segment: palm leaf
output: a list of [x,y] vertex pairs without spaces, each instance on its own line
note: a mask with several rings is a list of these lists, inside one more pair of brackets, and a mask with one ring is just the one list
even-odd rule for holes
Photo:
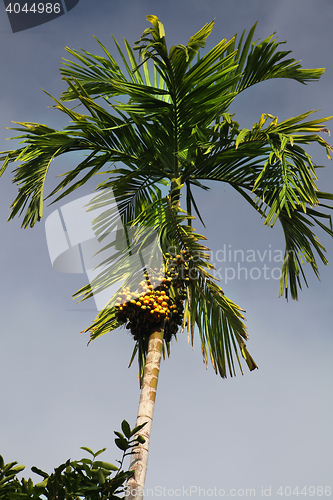
[[[204,223],[193,193],[193,185],[207,191],[206,181],[226,182],[242,195],[271,227],[280,219],[285,236],[286,250],[279,291],[296,298],[304,274],[303,263],[308,262],[318,277],[317,255],[326,264],[323,247],[311,229],[315,224],[332,236],[331,217],[316,207],[332,208],[321,201],[332,200],[332,195],[318,191],[316,184],[316,166],[302,146],[315,143],[325,147],[328,158],[333,148],[317,134],[328,131],[324,123],[331,118],[308,120],[309,112],[279,123],[277,118],[264,113],[251,129],[241,129],[230,112],[233,101],[241,91],[261,81],[274,78],[290,78],[302,83],[318,80],[324,69],[303,69],[300,63],[289,57],[290,51],[283,51],[273,35],[261,41],[253,41],[256,25],[238,39],[224,40],[201,56],[215,21],[206,24],[185,45],[179,44],[167,49],[163,24],[156,16],[146,16],[152,27],[146,29],[133,50],[125,39],[125,50],[114,40],[124,71],[104,45],[96,39],[104,54],[98,56],[84,50],[66,49],[74,61],[65,58],[61,73],[68,86],[60,100],[53,98],[55,108],[68,116],[70,124],[60,131],[38,124],[18,122],[22,147],[3,152],[0,176],[12,162],[19,162],[13,179],[20,187],[9,218],[24,214],[23,227],[32,226],[42,217],[45,179],[52,160],[66,153],[82,151],[86,155],[77,167],[63,175],[59,183],[47,197],[56,202],[83,185],[94,175],[105,173],[108,179],[99,183],[92,207],[105,209],[94,221],[95,236],[101,241],[113,230],[129,233],[130,247],[106,239],[101,254],[100,272],[94,281],[77,292],[76,296],[86,299],[121,280],[135,288],[144,268],[144,263],[138,261],[135,270],[130,269],[130,257],[145,251],[157,233],[166,266],[168,249],[185,250],[192,256],[187,269],[194,274],[188,281],[183,327],[187,326],[193,344],[195,334],[199,334],[205,364],[210,359],[216,372],[223,376],[234,375],[243,356],[250,370],[257,368],[245,345],[247,335],[241,308],[226,297],[211,274],[212,269],[203,237],[192,228],[193,212]],[[93,339],[120,326],[115,314],[114,299],[110,297],[107,306],[87,329]],[[148,340],[143,336],[134,347],[134,355],[138,355],[141,374],[145,361]],[[179,207],[183,189],[186,193],[186,212]],[[169,188],[168,196],[161,190],[161,184]],[[164,348],[169,354],[170,344],[166,342]],[[63,104],[72,100],[73,108]],[[172,284],[169,293],[176,294]]]

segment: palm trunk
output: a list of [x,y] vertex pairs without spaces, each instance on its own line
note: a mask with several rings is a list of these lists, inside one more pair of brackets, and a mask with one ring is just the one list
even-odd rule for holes
[[163,328],[159,328],[150,335],[141,391],[136,426],[143,424],[144,422],[148,422],[139,433],[145,438],[145,443],[139,446],[133,450],[133,457],[130,465],[130,469],[135,471],[134,476],[127,481],[127,490],[129,494],[125,496],[130,500],[142,499],[143,490],[145,481],[148,459],[148,453],[151,428],[154,410],[156,393],[163,343]]

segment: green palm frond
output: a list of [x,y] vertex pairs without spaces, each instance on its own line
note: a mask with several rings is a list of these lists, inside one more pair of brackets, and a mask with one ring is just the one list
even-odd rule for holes
[[285,42],[276,42],[276,38],[273,38],[275,33],[262,41],[252,42],[253,37],[256,26],[256,23],[251,29],[245,42],[242,48],[242,41],[246,31],[243,32],[238,48],[239,65],[237,72],[242,72],[242,76],[241,80],[237,86],[237,92],[241,91],[255,84],[265,80],[276,78],[285,78],[292,79],[304,84],[309,82],[318,80],[325,70],[324,68],[308,69],[303,69],[300,63],[293,58],[285,59],[292,51],[282,51],[278,50],[280,45],[287,43]]
[[[191,256],[183,328],[187,327],[192,338],[198,331],[205,363],[210,359],[215,370],[223,377],[234,374],[242,355],[251,371],[256,366],[245,345],[247,336],[242,309],[226,297],[214,278],[203,236],[197,233],[192,226],[195,214],[205,224],[194,196],[193,186],[208,190],[207,181],[227,182],[258,212],[267,226],[274,226],[279,219],[285,236],[286,250],[282,270],[279,293],[296,299],[302,278],[306,282],[303,263],[309,263],[315,274],[319,275],[316,256],[326,265],[325,250],[311,229],[316,225],[333,236],[331,218],[325,211],[333,208],[324,201],[332,201],[332,195],[317,190],[317,167],[303,147],[316,143],[325,148],[329,159],[333,148],[318,134],[329,132],[325,124],[331,117],[309,120],[310,112],[280,122],[273,115],[263,114],[251,129],[240,128],[230,110],[237,95],[256,83],[275,78],[288,78],[304,84],[319,79],[324,69],[303,69],[299,62],[289,57],[290,51],[283,51],[273,34],[262,41],[254,41],[255,25],[237,41],[237,35],[229,41],[225,39],[202,55],[215,21],[206,24],[186,43],[167,48],[164,28],[157,16],[146,16],[152,27],[147,28],[132,50],[128,41],[124,39],[124,50],[113,37],[121,65],[117,63],[107,48],[96,38],[103,55],[94,55],[87,51],[67,49],[73,60],[65,59],[60,72],[68,87],[59,100],[53,97],[54,107],[66,115],[71,122],[63,130],[56,130],[40,124],[15,122],[22,146],[2,153],[0,177],[12,162],[17,165],[13,179],[20,191],[11,206],[10,220],[17,215],[24,215],[22,227],[32,226],[42,218],[44,198],[55,202],[82,186],[96,174],[105,174],[107,178],[96,185],[96,196],[89,210],[104,209],[94,222],[95,235],[101,242],[111,231],[124,232],[131,245],[105,239],[105,249],[100,252],[101,266],[94,281],[77,292],[76,296],[85,299],[119,282],[136,287],[145,266],[140,259],[132,270],[129,260],[147,249],[157,235],[166,266],[169,247],[188,252]],[[81,152],[86,156],[75,168],[64,174],[56,187],[46,197],[44,193],[45,180],[53,159],[72,152]],[[93,339],[120,326],[114,306],[112,297],[87,330]],[[133,356],[138,355],[141,374],[148,344],[144,336],[135,345]],[[179,208],[184,193],[186,211]],[[170,344],[165,341],[164,350],[169,354]]]
[[[322,254],[325,250],[308,228],[316,224],[333,236],[330,216],[313,208],[322,205],[319,198],[320,194],[316,185],[316,166],[301,145],[315,143],[325,148],[329,159],[333,148],[317,133],[330,131],[323,124],[333,117],[308,121],[303,121],[313,112],[308,112],[279,123],[277,118],[266,114],[261,116],[259,122],[254,124],[251,130],[247,129],[238,130],[234,123],[229,144],[222,129],[223,141],[221,146],[218,140],[215,147],[202,157],[202,161],[183,175],[192,175],[201,180],[216,180],[228,183],[240,193],[258,212],[264,220],[264,224],[273,226],[279,218],[285,232],[286,240],[286,258],[282,268],[279,295],[283,289],[287,298],[289,289],[293,298],[298,299],[297,286],[301,289],[300,276],[307,284],[302,265],[308,261],[318,278],[319,274],[313,250],[317,253],[324,264],[328,263]],[[330,223],[329,228],[317,218],[325,218]],[[269,118],[269,125],[264,127]]]
[[45,180],[52,160],[61,155],[68,152],[80,150],[85,150],[89,148],[89,143],[85,138],[79,137],[74,135],[70,136],[63,132],[59,132],[44,125],[33,123],[25,123],[15,122],[25,128],[12,128],[21,132],[26,132],[22,135],[13,139],[25,139],[21,141],[29,145],[15,150],[3,152],[7,156],[0,158],[0,160],[5,160],[3,167],[7,167],[10,162],[23,162],[19,167],[14,170],[15,176],[13,180],[19,187],[19,193],[11,206],[12,210],[11,214],[8,220],[14,218],[17,214],[21,215],[25,211],[22,227],[34,226],[35,223],[40,220],[43,214],[43,201]]
[[[301,288],[301,276],[308,287],[303,268],[304,263],[309,263],[316,276],[319,278],[319,272],[314,252],[315,250],[324,265],[328,263],[324,254],[325,249],[311,229],[317,224],[331,236],[333,235],[331,216],[320,211],[308,208],[305,214],[299,210],[293,210],[289,215],[286,209],[281,210],[279,217],[284,233],[286,243],[286,247],[280,282],[279,293],[279,297],[284,293],[287,300],[289,291],[293,299],[298,299],[298,294],[297,287]],[[324,199],[333,200],[333,195],[318,192],[318,197]],[[321,218],[327,219],[329,223],[329,228],[318,219]],[[323,206],[332,209],[333,207],[325,205]]]
[[184,318],[184,323],[191,335],[192,346],[194,342],[195,327],[198,327],[202,350],[203,360],[207,366],[209,358],[216,373],[225,378],[229,372],[230,377],[236,374],[234,359],[236,357],[241,373],[243,373],[242,367],[240,361],[240,354],[245,360],[249,369],[253,370],[258,367],[247,350],[245,342],[248,338],[246,328],[243,322],[244,318],[241,308],[225,296],[220,287],[213,281],[200,276],[198,280],[189,286],[188,291],[188,299],[186,303]]

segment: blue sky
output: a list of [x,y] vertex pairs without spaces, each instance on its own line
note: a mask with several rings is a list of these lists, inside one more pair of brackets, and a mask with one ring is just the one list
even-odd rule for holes
[[[162,361],[152,434],[146,488],[157,494],[180,489],[183,497],[190,492],[192,497],[203,496],[203,492],[225,490],[225,496],[242,496],[242,491],[253,488],[258,496],[271,486],[271,498],[280,498],[279,488],[332,487],[332,320],[333,240],[322,232],[316,232],[327,250],[328,266],[320,265],[320,283],[306,265],[309,288],[304,287],[297,302],[278,297],[278,281],[269,272],[265,280],[262,270],[263,264],[272,269],[281,265],[273,259],[284,246],[281,228],[265,228],[258,214],[226,186],[212,186],[209,193],[198,193],[198,200],[207,228],[206,234],[226,295],[246,310],[250,351],[259,366],[259,370],[223,380],[203,364],[198,341],[193,353],[184,332],[172,346],[170,358]],[[1,298],[0,375],[1,379],[0,450],[6,461],[16,460],[26,465],[25,478],[33,464],[48,471],[68,458],[82,458],[80,445],[98,449],[106,446],[105,459],[111,462],[120,457],[113,443],[113,434],[124,417],[134,426],[139,396],[137,365],[127,368],[134,342],[127,330],[115,331],[86,346],[88,338],[78,333],[90,324],[96,312],[93,303],[76,304],[70,296],[86,283],[86,275],[57,273],[51,266],[45,238],[45,218],[64,203],[46,207],[44,219],[32,229],[21,230],[21,219],[5,222],[18,189],[11,181],[13,175],[9,169],[0,180]],[[274,32],[305,68],[326,67],[325,73],[319,82],[305,86],[291,81],[274,80],[257,85],[239,96],[232,108],[241,127],[250,127],[264,113],[270,113],[282,120],[311,109],[321,109],[316,117],[333,115],[332,87],[333,73],[332,5],[329,0],[280,0],[276,1],[184,0],[154,1],[82,0],[67,14],[44,25],[13,34],[3,7],[0,19],[0,60],[2,75],[0,82],[0,151],[16,145],[4,140],[14,134],[6,129],[12,120],[38,122],[57,128],[68,124],[64,116],[49,107],[53,103],[41,88],[58,98],[64,88],[58,69],[66,47],[100,53],[94,34],[117,56],[111,33],[121,42],[123,36],[133,45],[148,25],[144,16],[155,13],[164,24],[168,46],[185,42],[207,22],[216,17],[214,29],[206,44],[208,49],[257,23],[256,38],[265,38]],[[316,164],[326,166],[319,173],[319,189],[333,192],[333,165],[322,148],[312,147],[309,151]],[[46,182],[47,193],[56,184],[55,176],[74,167],[78,159],[73,155],[57,163]],[[227,262],[222,261],[224,248],[255,254],[255,262],[239,262],[241,254]],[[92,181],[81,193],[73,193],[66,202],[87,194],[95,187]],[[247,268],[248,278],[243,270],[238,276],[238,264]]]

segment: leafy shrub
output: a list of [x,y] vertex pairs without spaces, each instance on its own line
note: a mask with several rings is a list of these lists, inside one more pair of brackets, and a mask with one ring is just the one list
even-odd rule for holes
[[115,431],[116,436],[115,441],[116,446],[123,452],[122,459],[117,461],[119,465],[117,466],[107,462],[95,459],[106,450],[106,447],[94,453],[90,448],[84,447],[80,448],[91,454],[91,458],[85,458],[75,461],[68,460],[56,468],[51,475],[34,466],[30,469],[44,479],[35,485],[31,478],[19,480],[17,476],[25,467],[17,462],[11,462],[6,465],[3,458],[0,454],[0,500],[7,500],[86,500],[115,499],[124,498],[119,496],[124,492],[124,484],[135,472],[122,470],[125,457],[131,454],[134,447],[145,442],[143,437],[136,434],[143,428],[144,424],[131,429],[127,421],[123,420],[121,426],[123,433]]

